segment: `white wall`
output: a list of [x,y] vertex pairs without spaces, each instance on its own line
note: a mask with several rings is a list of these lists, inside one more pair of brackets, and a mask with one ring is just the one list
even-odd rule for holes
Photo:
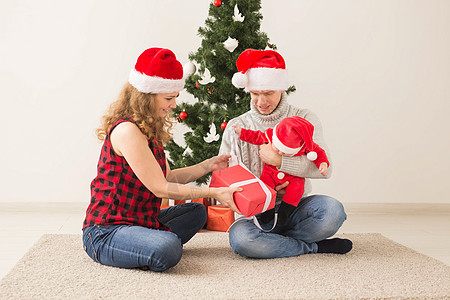
[[[312,109],[322,118],[335,169],[331,180],[314,181],[315,191],[332,195],[344,202],[431,202],[450,203],[447,191],[450,147],[447,119],[450,114],[450,2],[446,0],[378,0],[278,1],[262,0],[263,29],[286,59],[291,77],[299,90],[289,99],[292,104]],[[209,1],[158,1],[154,0],[112,1],[1,0],[0,5],[0,86],[1,90],[0,147],[0,202],[13,201],[89,201],[89,184],[95,174],[100,147],[93,133],[108,105],[115,99],[136,59],[142,50],[152,46],[171,48],[182,62],[186,62],[188,53],[197,49],[201,43],[196,31],[207,16]],[[184,92],[179,100],[191,100],[191,96]],[[183,131],[179,127],[177,140]]]

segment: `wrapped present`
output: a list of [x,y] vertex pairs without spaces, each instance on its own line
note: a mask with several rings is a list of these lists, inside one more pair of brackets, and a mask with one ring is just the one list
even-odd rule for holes
[[231,209],[222,205],[212,205],[208,207],[208,211],[206,228],[209,230],[220,231],[226,232],[231,225],[232,225],[235,220],[234,213]]
[[160,209],[163,209],[180,204],[186,203],[195,202],[203,204],[206,208],[210,205],[211,205],[211,198],[196,198],[198,199],[186,200],[176,200],[162,199]]
[[176,200],[170,199],[169,201],[169,205],[172,206],[185,203],[188,201],[186,200]]
[[242,187],[243,191],[234,193],[234,200],[236,205],[241,212],[243,214],[247,217],[255,215],[275,207],[276,193],[277,192],[268,186],[248,170],[245,166],[239,164],[225,169],[214,171],[211,178],[210,187]]
[[207,209],[211,204],[211,198],[199,198],[197,199],[192,199],[191,202],[194,202],[203,204],[206,208]]

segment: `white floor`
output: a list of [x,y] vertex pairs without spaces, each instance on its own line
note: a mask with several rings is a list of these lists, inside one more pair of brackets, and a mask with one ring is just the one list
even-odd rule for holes
[[[377,232],[397,242],[450,265],[450,204],[344,204],[349,217],[338,233],[362,233]],[[50,233],[65,234],[81,234],[81,228],[87,203],[2,203],[0,210],[0,279],[4,277],[35,242],[44,234]]]

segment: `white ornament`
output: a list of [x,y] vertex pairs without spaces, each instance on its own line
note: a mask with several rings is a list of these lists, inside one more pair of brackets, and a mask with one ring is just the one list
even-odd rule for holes
[[210,84],[208,83],[213,83],[215,81],[215,77],[212,77],[209,70],[206,67],[204,73],[204,74],[201,80],[199,80],[199,83],[203,85]]
[[237,8],[237,4],[236,4],[234,9],[234,13],[233,20],[237,22],[243,22],[245,18],[239,11],[238,6]]
[[205,142],[210,143],[214,141],[215,141],[219,140],[220,136],[221,135],[217,134],[216,127],[214,123],[213,122],[210,128],[210,132],[208,133],[206,137],[204,137]]
[[196,71],[196,65],[191,62],[186,62],[183,67],[184,75],[186,77],[191,75],[195,73]]
[[228,51],[233,52],[238,46],[238,40],[234,39],[230,37],[223,43],[224,46]]
[[192,149],[188,146],[184,152],[183,153],[184,156],[190,155],[188,156],[192,155]]
[[307,154],[307,159],[311,161],[315,161],[317,158],[317,153],[313,151],[312,151],[308,153]]

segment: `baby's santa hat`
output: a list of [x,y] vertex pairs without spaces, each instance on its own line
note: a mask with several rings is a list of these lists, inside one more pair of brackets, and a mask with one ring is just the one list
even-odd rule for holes
[[267,90],[282,91],[287,90],[290,85],[284,59],[280,54],[272,50],[261,50],[247,49],[240,55],[236,62],[238,72],[233,75],[232,80],[233,85],[238,88],[245,88],[246,91],[260,91]]
[[185,81],[183,77],[183,68],[181,63],[176,58],[175,54],[170,49],[156,48],[149,48],[142,53],[138,58],[134,69],[130,72],[129,79],[129,83],[139,91],[143,93],[168,93],[181,91],[184,87]]
[[306,120],[297,116],[293,116],[284,119],[276,125],[273,131],[272,143],[279,150],[289,155],[297,154],[305,145],[308,159],[314,161],[317,157],[317,152],[312,151],[314,143],[312,138],[314,130],[314,126]]

